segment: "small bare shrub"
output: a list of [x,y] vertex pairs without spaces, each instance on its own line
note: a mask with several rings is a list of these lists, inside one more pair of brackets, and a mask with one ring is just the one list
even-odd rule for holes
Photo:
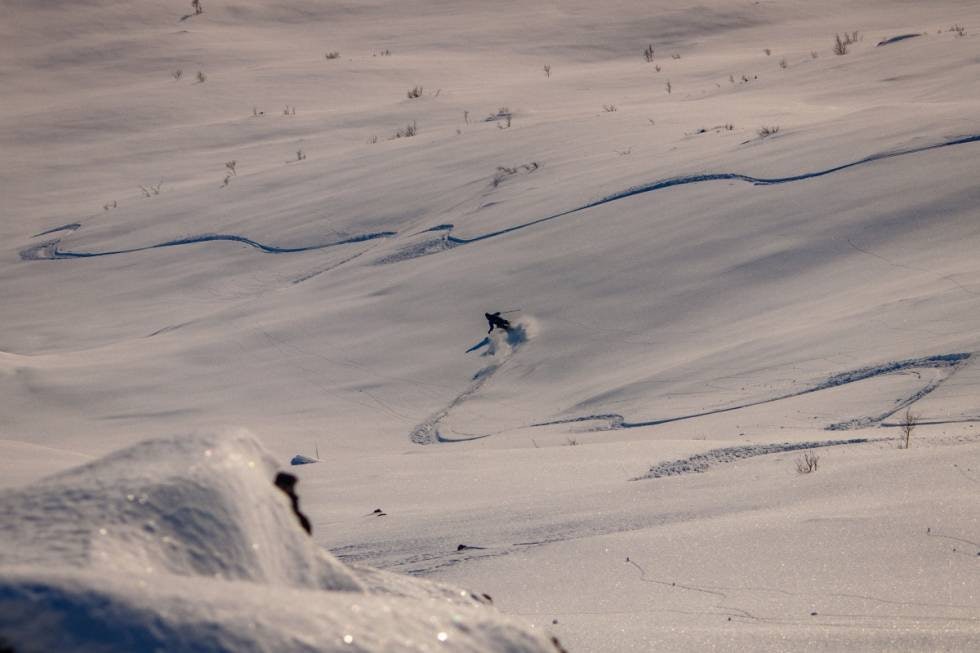
[[326,60],[329,60],[337,59],[340,57],[340,53],[337,51],[331,51],[324,54]]
[[109,211],[109,210],[117,208],[118,205],[116,200],[112,200],[114,201],[104,204],[103,207],[104,211]]
[[394,139],[414,137],[417,133],[417,126],[415,121],[411,122],[413,123],[406,125],[403,129],[398,129],[393,137]]
[[955,33],[957,37],[966,37],[966,30],[960,24],[956,24],[951,26],[948,31]]
[[207,79],[207,78],[206,74],[202,71],[198,71],[196,77],[198,83],[204,83]]
[[643,51],[643,56],[646,62],[652,62],[654,59],[654,48],[652,44],[649,44]]
[[299,148],[296,153],[297,161],[302,161],[306,159],[307,157],[305,153],[302,148]]
[[919,416],[911,411],[911,408],[907,408],[899,424],[901,432],[902,441],[899,448],[908,449],[910,444],[910,438],[912,434],[919,422]]
[[577,439],[571,437],[567,437],[566,440],[566,446],[577,446],[579,443]]
[[178,81],[180,80],[183,74],[183,73],[182,69],[178,69],[172,72],[172,74],[173,78]]
[[860,32],[856,30],[849,33],[845,32],[843,38],[838,34],[835,34],[835,42],[833,50],[835,55],[845,55],[848,53],[850,45],[857,42],[860,37]]
[[423,92],[423,86],[415,86],[406,93],[406,94],[409,99],[415,99],[421,97]]
[[498,166],[496,171],[493,176],[490,184],[495,188],[506,178],[517,173],[517,168],[510,168],[502,166]]
[[817,51],[816,50],[812,50],[810,53],[811,58],[813,59],[817,59],[819,55]]
[[541,166],[536,162],[532,162],[513,167],[498,166],[491,181],[492,186],[495,188],[504,180],[509,177],[523,171],[525,173],[529,174],[535,171]]
[[817,471],[818,467],[819,456],[812,451],[808,449],[804,453],[796,462],[796,469],[799,474],[808,474]]
[[140,185],[139,187],[144,195],[144,196],[148,198],[160,194],[161,187],[163,182],[162,181],[155,185],[144,186]]
[[655,71],[659,73],[662,69],[660,65],[659,64],[655,64]]
[[681,59],[681,55],[678,53],[674,53],[670,55],[672,59],[677,60]]
[[375,144],[378,142],[378,138],[375,134],[367,140],[367,144]]
[[195,15],[199,15],[203,13],[203,8],[201,0],[192,0],[191,4]]
[[789,66],[788,65],[786,58],[782,58],[779,63],[780,68],[785,69]]
[[767,57],[771,55],[771,50],[770,48],[766,48],[763,50]]
[[236,168],[237,164],[237,160],[232,160],[225,163],[225,167],[230,170],[230,171],[233,176],[237,176]]
[[469,112],[468,110],[464,110],[464,123],[468,125],[469,123]]
[[729,74],[729,80],[731,84],[735,84],[735,80],[734,75]]
[[672,85],[670,81],[671,80],[667,80],[665,86],[666,92],[669,94],[673,93],[672,92]]
[[510,118],[512,114],[508,107],[502,106],[494,113],[489,114],[487,118],[484,119],[485,122],[490,122],[497,121]]
[[609,104],[603,104],[603,110],[606,112],[615,112],[619,109],[615,106],[617,105]]
[[777,124],[773,126],[764,126],[760,128],[757,132],[760,138],[765,138],[774,135],[779,132],[780,128]]
[[550,78],[551,69],[550,65],[547,64],[543,66],[543,69],[545,73],[547,78]]

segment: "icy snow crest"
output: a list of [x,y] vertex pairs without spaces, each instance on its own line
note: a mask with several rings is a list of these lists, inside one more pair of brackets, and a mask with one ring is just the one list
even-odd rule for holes
[[0,492],[0,622],[0,643],[16,650],[131,651],[137,650],[252,651],[426,650],[439,643],[451,650],[554,651],[550,641],[501,616],[475,595],[448,587],[365,568],[349,568],[313,542],[293,515],[288,498],[272,484],[277,465],[248,432],[239,431],[216,435],[175,437],[144,442],[26,488]]

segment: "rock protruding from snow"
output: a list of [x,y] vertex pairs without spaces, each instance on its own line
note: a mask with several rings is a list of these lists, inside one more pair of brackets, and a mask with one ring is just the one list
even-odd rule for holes
[[465,651],[552,651],[550,642],[498,614],[469,592],[363,568],[351,569],[314,543],[297,521],[286,495],[274,486],[275,464],[250,434],[237,432],[215,436],[178,437],[144,442],[26,488],[0,493],[0,513],[5,514],[0,533],[0,631],[14,650],[128,651],[135,650],[255,651],[428,650],[438,645]]

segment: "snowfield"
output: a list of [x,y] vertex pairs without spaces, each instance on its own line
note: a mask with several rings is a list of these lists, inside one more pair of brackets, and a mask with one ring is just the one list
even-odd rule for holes
[[[0,650],[371,650],[555,650],[553,635],[570,651],[966,651],[980,642],[980,365],[980,8],[975,1],[641,1],[203,0],[200,15],[185,1],[5,2],[0,63],[0,199]],[[302,530],[272,478],[283,469],[294,474],[313,538]],[[488,334],[484,312],[504,311],[516,329]],[[906,449],[902,422],[916,417]]]

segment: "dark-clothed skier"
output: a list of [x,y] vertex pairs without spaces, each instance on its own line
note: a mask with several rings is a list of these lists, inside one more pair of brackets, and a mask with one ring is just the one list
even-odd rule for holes
[[494,313],[485,313],[485,316],[489,324],[488,334],[492,333],[493,329],[496,327],[503,329],[505,332],[509,332],[512,328],[511,324],[507,319],[500,317],[501,313],[499,311]]

